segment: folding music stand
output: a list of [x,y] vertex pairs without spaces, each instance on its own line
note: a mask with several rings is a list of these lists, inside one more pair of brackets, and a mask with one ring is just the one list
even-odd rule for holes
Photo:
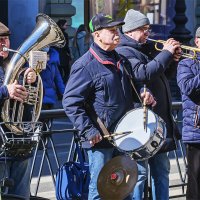
[[48,145],[50,141],[52,149],[53,150],[54,158],[55,158],[57,167],[59,166],[59,163],[57,154],[55,150],[55,145],[52,139],[51,126],[52,128],[52,120],[44,124],[46,127],[46,131],[43,131],[42,134],[40,141],[37,144],[34,154],[33,159],[33,163],[31,169],[30,176],[30,180],[32,179],[34,167],[35,167],[35,163],[37,155],[39,150],[42,150],[42,154],[41,163],[40,165],[38,174],[36,187],[35,192],[33,196],[36,196],[37,194],[40,181],[42,171],[44,163],[44,159],[46,158],[48,165],[49,170],[51,175],[54,186],[55,186],[55,179],[53,173],[53,171],[49,156],[48,151]]

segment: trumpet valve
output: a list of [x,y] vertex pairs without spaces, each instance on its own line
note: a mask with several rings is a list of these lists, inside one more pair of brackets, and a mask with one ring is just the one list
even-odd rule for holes
[[28,95],[24,102],[30,105],[33,105],[37,103],[38,99],[38,88],[30,85],[25,85],[25,87],[28,93]]

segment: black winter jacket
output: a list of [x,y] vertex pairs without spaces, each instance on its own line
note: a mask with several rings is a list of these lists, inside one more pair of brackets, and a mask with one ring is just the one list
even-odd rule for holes
[[[166,122],[167,134],[167,138],[165,143],[160,151],[162,152],[174,150],[176,148],[175,139],[175,135],[179,136],[178,129],[175,124],[173,119],[172,112],[171,101],[171,97],[169,85],[165,72],[169,69],[170,64],[172,61],[172,55],[168,50],[164,50],[152,59],[151,60],[152,54],[151,49],[147,49],[147,44],[143,45],[140,44],[136,41],[129,37],[125,35],[121,35],[121,44],[117,47],[116,51],[120,54],[128,58],[132,65],[133,72],[135,80],[139,81],[143,81],[152,92],[158,104],[152,110]],[[176,72],[176,68],[174,65],[173,68]],[[148,54],[145,52],[149,52]]]

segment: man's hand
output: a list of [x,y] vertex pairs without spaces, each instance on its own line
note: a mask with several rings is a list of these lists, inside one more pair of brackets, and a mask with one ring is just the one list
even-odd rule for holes
[[95,134],[89,141],[92,146],[94,146],[94,145],[102,140],[102,136],[98,133],[99,134]]
[[144,103],[146,103],[146,105],[151,105],[153,108],[155,106],[157,102],[156,101],[153,96],[152,96],[150,92],[142,92],[141,95],[140,95]]
[[21,85],[18,84],[16,80],[15,81],[15,82],[11,84],[7,85],[8,93],[9,93],[9,97],[12,99],[14,99],[18,101],[22,102],[27,98],[28,94],[26,91],[26,88]]
[[163,50],[167,50],[173,54],[177,52],[178,53],[180,49],[180,43],[172,38],[169,39],[165,42],[163,46]]
[[34,83],[36,80],[36,73],[33,69],[29,67],[25,72],[24,75],[26,78],[26,82],[29,84]]

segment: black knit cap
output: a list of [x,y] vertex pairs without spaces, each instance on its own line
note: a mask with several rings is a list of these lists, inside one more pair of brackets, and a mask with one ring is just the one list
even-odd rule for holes
[[2,23],[0,21],[0,36],[9,36],[11,34],[7,26],[6,26]]
[[110,15],[107,15],[103,13],[99,13],[95,15],[91,20],[89,24],[89,25],[91,32],[95,32],[96,31],[104,28],[108,28],[117,26],[121,26],[125,24],[123,21],[114,21]]

